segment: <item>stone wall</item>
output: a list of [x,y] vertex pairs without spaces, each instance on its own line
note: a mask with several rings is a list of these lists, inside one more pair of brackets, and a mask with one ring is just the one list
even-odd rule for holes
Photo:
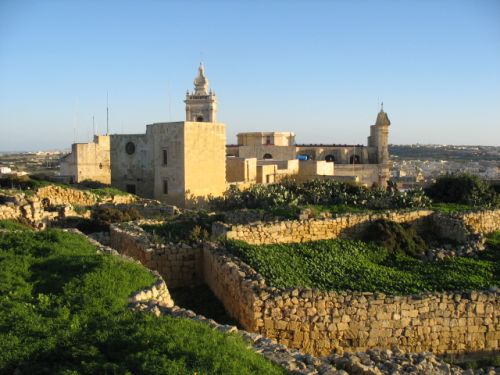
[[75,205],[88,206],[93,205],[97,203],[97,196],[88,192],[83,191],[59,186],[55,185],[51,185],[38,189],[36,195],[39,199],[48,201],[48,204],[53,206],[58,205],[70,204]]
[[[418,222],[424,218],[430,217],[437,232],[441,237],[461,243],[465,243],[473,234],[485,234],[500,229],[500,209],[490,210],[473,211],[448,215],[441,214],[428,210],[404,211],[389,211],[371,214],[350,214],[329,218],[284,221],[263,223],[259,222],[255,223],[236,225],[217,222],[213,224],[212,233],[215,238],[220,237],[236,240],[241,240],[251,244],[291,243],[312,241],[352,236],[365,228],[366,224],[375,220],[384,219],[401,223]],[[232,222],[238,222],[237,218],[232,217]]]
[[490,210],[483,210],[464,212],[456,212],[448,215],[436,213],[436,214],[432,216],[432,223],[437,232],[441,237],[460,243],[464,243],[473,235],[485,234],[495,231],[500,230],[500,209],[494,209]]
[[56,185],[50,185],[38,189],[35,196],[42,200],[47,200],[48,204],[53,206],[71,204],[71,205],[90,206],[102,202],[107,202],[117,204],[122,204],[131,203],[137,200],[135,196],[128,194],[111,196],[102,198],[90,192]]
[[245,225],[230,225],[222,223],[214,223],[212,230],[213,236],[218,237],[223,236],[229,239],[237,240],[241,240],[251,244],[263,244],[304,242],[336,238],[340,236],[351,234],[362,228],[364,224],[380,219],[385,219],[397,222],[413,222],[430,215],[434,212],[427,210],[421,210],[417,211],[410,211],[388,212],[373,214],[352,214],[340,216],[333,218],[297,220],[263,223],[256,223]]
[[129,256],[137,260],[150,269],[158,271],[166,281],[170,288],[196,286],[203,282],[202,270],[203,252],[201,247],[192,247],[189,245],[181,243],[177,244],[171,243],[167,243],[157,244],[153,243],[147,233],[137,223],[122,223],[110,225],[110,239],[111,247],[117,250],[122,254]]
[[240,322],[245,329],[259,333],[284,345],[317,355],[325,355],[333,351],[340,353],[344,351],[365,351],[372,348],[391,349],[394,345],[403,350],[412,352],[431,351],[436,354],[445,354],[472,352],[493,352],[499,350],[500,336],[500,295],[497,291],[432,293],[415,296],[387,296],[381,293],[341,292],[331,292],[306,289],[286,290],[268,287],[262,277],[238,259],[219,251],[205,248],[204,276],[208,285],[225,306],[228,313]]

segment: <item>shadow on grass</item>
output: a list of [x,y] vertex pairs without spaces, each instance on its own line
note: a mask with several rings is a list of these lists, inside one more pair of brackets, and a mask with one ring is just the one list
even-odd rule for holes
[[93,271],[99,265],[99,259],[87,256],[60,256],[56,258],[51,258],[36,264],[32,265],[30,270],[34,273],[29,280],[34,286],[33,293],[54,294],[62,293],[64,286],[73,279],[82,277],[85,274]]

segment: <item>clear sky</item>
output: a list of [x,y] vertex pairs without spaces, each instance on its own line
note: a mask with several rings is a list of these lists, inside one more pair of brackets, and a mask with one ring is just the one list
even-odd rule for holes
[[147,123],[184,119],[184,97],[187,89],[191,90],[199,61],[203,60],[209,80],[219,99],[219,120],[227,124],[228,143],[236,143],[235,133],[247,131],[294,131],[299,143],[364,143],[382,100],[391,120],[390,143],[432,143],[500,145],[500,0],[452,0],[234,1],[44,1],[0,0],[0,150],[40,150],[69,147],[73,141],[86,142],[92,134],[92,115],[99,133],[106,129],[106,93],[109,92],[110,133],[143,133]]

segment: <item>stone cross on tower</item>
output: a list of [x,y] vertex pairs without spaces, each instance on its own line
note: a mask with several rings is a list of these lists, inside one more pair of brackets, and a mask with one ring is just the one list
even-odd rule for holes
[[198,76],[195,78],[194,83],[195,88],[194,92],[187,92],[185,101],[186,105],[186,121],[197,122],[216,122],[217,102],[215,93],[209,90],[209,81],[205,75],[204,66],[201,62],[198,71]]

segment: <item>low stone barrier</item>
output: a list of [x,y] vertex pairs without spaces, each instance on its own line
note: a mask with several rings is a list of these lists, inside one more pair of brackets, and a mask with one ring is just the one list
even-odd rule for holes
[[[229,254],[220,245],[205,243],[203,249],[183,249],[181,244],[156,245],[164,252],[157,252],[144,232],[137,224],[118,224],[111,227],[111,245],[124,253],[142,261],[146,266],[156,269],[163,267],[167,281],[178,273],[182,274],[184,250],[196,250],[195,267],[198,277],[195,282],[205,282],[225,307],[229,315],[238,320],[245,330],[259,333],[284,345],[315,355],[324,355],[334,352],[362,352],[372,349],[389,349],[396,347],[409,352],[431,351],[435,354],[492,353],[500,351],[500,294],[497,289],[481,291],[434,293],[406,296],[389,296],[382,293],[338,292],[303,289],[281,289],[269,287],[263,277],[239,259]],[[176,268],[172,264],[169,254],[173,254],[170,245],[180,250],[181,259]],[[194,268],[192,262],[187,269]]]
[[346,351],[364,351],[375,348],[390,349],[395,346],[410,352],[431,351],[436,354],[445,354],[473,352],[495,352],[499,350],[500,338],[500,293],[496,291],[483,291],[436,293],[407,296],[388,296],[382,293],[334,292],[305,289],[286,290],[268,287],[263,277],[237,258],[224,253],[222,249],[215,250],[206,248],[204,263],[205,280],[216,296],[221,300],[229,314],[240,322],[245,329],[260,333],[282,344],[315,355],[325,355],[333,351],[339,353]]
[[440,214],[429,210],[403,211],[391,211],[369,214],[352,214],[342,215],[332,218],[280,221],[263,223],[259,222],[255,223],[236,225],[217,222],[213,224],[212,231],[214,238],[222,237],[235,240],[241,240],[251,244],[289,243],[304,242],[352,236],[363,230],[368,223],[382,219],[402,223],[420,222],[423,218],[430,218],[439,235],[445,238],[461,243],[467,242],[471,235],[484,234],[500,229],[500,209],[452,213],[451,215]]
[[110,241],[111,247],[117,250],[122,254],[126,255],[138,260],[145,266],[152,270],[156,270],[163,276],[170,288],[185,287],[190,287],[200,285],[203,281],[202,269],[203,255],[202,246],[195,247],[182,243],[153,243],[148,235],[139,225],[139,223],[154,223],[151,221],[142,221],[135,223],[128,223],[112,224],[110,227]]
[[457,212],[449,214],[443,214],[437,213],[432,216],[431,220],[437,232],[442,237],[457,242],[462,243],[466,242],[471,235],[479,235],[489,233],[495,231],[500,230],[500,209],[495,209],[491,210],[483,210],[464,212]]
[[212,233],[214,237],[224,237],[228,239],[241,240],[251,244],[261,244],[284,243],[304,242],[328,239],[333,239],[342,236],[351,235],[360,230],[368,223],[380,219],[384,219],[401,223],[404,222],[413,222],[432,215],[434,211],[426,210],[418,210],[416,211],[389,211],[381,213],[367,214],[354,214],[344,215],[333,218],[299,220],[295,220],[263,223],[256,223],[244,225],[232,225],[219,222],[214,223],[212,229]]

